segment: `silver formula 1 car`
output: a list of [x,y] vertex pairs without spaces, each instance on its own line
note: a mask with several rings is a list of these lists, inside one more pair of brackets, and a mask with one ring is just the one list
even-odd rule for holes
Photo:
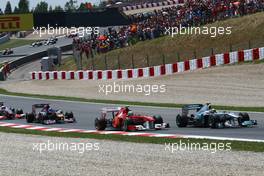
[[189,126],[200,127],[223,128],[227,128],[248,127],[252,127],[257,124],[257,120],[250,120],[248,113],[237,113],[222,111],[215,111],[217,110],[211,108],[211,105],[212,104],[208,103],[204,105],[200,104],[192,104],[186,105],[182,107],[182,114],[178,114],[176,117],[176,123],[178,127],[185,127]]

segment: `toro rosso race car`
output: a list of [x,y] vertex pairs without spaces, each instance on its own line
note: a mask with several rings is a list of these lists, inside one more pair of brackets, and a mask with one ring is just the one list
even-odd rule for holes
[[21,119],[25,118],[25,114],[24,114],[22,109],[16,109],[5,106],[4,107],[4,103],[2,102],[0,102],[0,120],[8,120]]
[[186,127],[190,125],[190,126],[201,127],[222,128],[228,128],[247,127],[251,127],[258,124],[256,120],[250,120],[248,113],[238,113],[238,114],[222,111],[224,112],[218,112],[214,109],[211,108],[211,104],[209,103],[208,103],[204,105],[200,104],[192,104],[186,105],[182,107],[182,115],[178,114],[176,117],[176,123],[178,127]]
[[168,123],[164,123],[162,117],[160,116],[150,116],[135,114],[127,107],[117,107],[113,108],[103,108],[101,113],[101,117],[95,119],[95,128],[98,130],[104,130],[108,127],[111,127],[119,130],[128,131],[150,130],[157,130],[162,129],[169,128],[169,124]]
[[67,112],[64,114],[62,110],[55,110],[50,107],[49,104],[36,104],[32,105],[32,112],[26,114],[26,119],[28,123],[39,123],[49,125],[49,124],[64,123],[72,123],[76,122],[76,120],[72,112]]

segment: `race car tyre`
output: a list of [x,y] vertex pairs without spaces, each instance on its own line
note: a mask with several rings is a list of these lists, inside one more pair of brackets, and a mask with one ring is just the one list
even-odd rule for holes
[[23,114],[23,110],[21,109],[17,109],[16,112],[16,114]]
[[153,116],[154,120],[155,119],[154,123],[157,124],[162,124],[163,122],[163,118],[159,115],[157,116]]
[[242,126],[242,123],[245,121],[249,121],[250,119],[248,113],[239,113],[238,122],[239,125]]
[[65,115],[66,120],[67,119],[71,119],[71,118],[75,120],[76,121],[74,117],[73,112],[68,113],[70,112],[66,112]]
[[27,114],[26,115],[26,119],[27,123],[33,123],[35,119],[35,115],[31,113]]
[[208,115],[206,115],[205,117],[204,115],[204,120],[202,126],[202,127],[206,128],[209,127],[209,119],[210,119]]
[[176,117],[176,123],[178,127],[186,127],[188,124],[188,117],[186,116],[182,116],[178,114]]
[[106,119],[102,119],[96,118],[95,121],[95,126],[96,130],[101,130],[99,131],[104,130],[105,130],[106,126],[107,126],[107,122]]
[[210,125],[212,129],[216,129],[223,128],[225,127],[224,123],[218,116],[214,116],[210,118],[211,120],[211,125]]
[[239,116],[242,117],[242,122],[247,121],[251,120],[250,119],[249,114],[247,113],[239,113]]

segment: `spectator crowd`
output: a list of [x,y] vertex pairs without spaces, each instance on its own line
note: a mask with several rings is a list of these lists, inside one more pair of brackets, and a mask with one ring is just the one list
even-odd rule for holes
[[235,0],[187,0],[183,6],[176,6],[165,8],[152,12],[137,14],[129,16],[132,25],[128,26],[110,28],[102,34],[98,36],[93,34],[87,38],[75,38],[73,42],[74,49],[78,50],[86,54],[87,58],[92,57],[96,54],[104,53],[117,48],[121,48],[132,45],[138,41],[150,40],[165,35],[166,28],[182,26],[199,26],[219,20],[255,13],[260,11],[264,11],[264,0],[241,0],[239,1]]

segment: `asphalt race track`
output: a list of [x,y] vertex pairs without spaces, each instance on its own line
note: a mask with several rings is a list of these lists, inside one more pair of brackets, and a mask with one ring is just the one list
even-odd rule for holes
[[0,57],[0,62],[5,61],[12,61],[18,59],[18,58],[11,57],[14,55],[14,56],[19,55],[31,55],[33,53],[38,53],[44,51],[45,51],[49,48],[53,46],[59,47],[71,44],[72,43],[72,39],[71,38],[61,37],[63,38],[58,38],[58,40],[56,44],[54,45],[49,45],[45,46],[45,45],[38,47],[31,47],[30,45],[26,45],[14,48],[13,47],[14,54],[7,57]]
[[[253,128],[220,129],[200,128],[177,128],[175,120],[176,114],[180,112],[180,109],[168,108],[148,107],[130,106],[130,109],[137,113],[143,114],[156,115],[160,115],[163,117],[164,121],[170,123],[171,128],[167,130],[149,131],[152,133],[156,133],[177,134],[210,136],[219,137],[229,137],[251,139],[264,139],[264,113],[249,113],[251,119],[258,120],[258,126]],[[49,103],[52,108],[61,109],[65,112],[66,111],[72,111],[77,119],[77,123],[73,124],[61,124],[51,125],[48,127],[70,128],[77,129],[94,130],[94,119],[100,115],[100,109],[104,107],[113,107],[116,105],[102,104],[89,103],[75,102],[63,101],[49,100],[45,100],[29,98],[17,97],[13,97],[1,95],[0,101],[4,102],[5,106],[10,106],[14,108],[22,108],[24,111],[24,113],[31,112],[32,104],[43,103]],[[26,124],[26,120],[6,120],[3,122],[17,123],[22,124]],[[33,124],[39,126],[42,124]]]

